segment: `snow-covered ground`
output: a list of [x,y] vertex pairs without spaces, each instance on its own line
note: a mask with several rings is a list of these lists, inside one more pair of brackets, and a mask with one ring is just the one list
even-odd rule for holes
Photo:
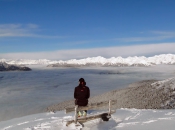
[[90,57],[83,59],[73,59],[62,61],[64,60],[55,60],[41,59],[37,60],[29,59],[15,59],[17,60],[11,59],[0,59],[0,62],[5,62],[9,64],[26,65],[39,64],[43,64],[47,65],[56,64],[60,66],[73,65],[77,65],[81,66],[81,65],[85,66],[92,65],[112,66],[133,66],[148,66],[162,64],[175,64],[175,55],[173,54],[162,54],[160,55],[156,55],[152,57],[146,57],[142,56],[138,57],[137,56],[124,58],[120,57],[121,56],[117,57],[105,58],[100,56],[96,57]]
[[[118,109],[112,116],[108,122],[102,121],[101,119],[97,119],[84,123],[84,125],[83,130],[168,130],[174,130],[175,124],[174,125],[175,119],[175,110],[148,110],[128,109]],[[81,128],[81,126],[77,127],[76,128],[74,123],[70,124],[67,128],[66,124],[66,121],[73,119],[74,113],[68,114],[64,114],[64,111],[58,111],[60,112],[52,113],[45,113],[32,115],[14,119],[4,122],[0,122],[0,128],[3,130],[75,130]],[[103,111],[92,111],[88,113],[91,114],[101,113]]]
[[35,66],[29,66],[33,70],[29,72],[17,72],[19,71],[11,72],[0,72],[0,121],[23,116],[37,113],[45,111],[48,106],[52,105],[68,100],[73,99],[73,95],[74,87],[78,86],[78,81],[81,76],[86,79],[87,84],[90,88],[91,92],[91,97],[106,92],[120,88],[125,88],[131,83],[137,82],[137,81],[153,79],[161,80],[169,78],[174,77],[175,69],[173,65],[168,65],[148,67],[109,67],[71,68],[48,68],[44,66]]
[[[63,122],[73,117],[73,113],[69,114],[65,114],[61,111],[54,113],[48,113],[44,112],[48,106],[67,100],[73,99],[73,92],[74,88],[78,83],[78,79],[83,76],[91,90],[91,97],[108,91],[127,87],[131,83],[137,82],[137,81],[153,79],[159,80],[170,79],[170,80],[161,81],[153,85],[161,87],[164,82],[168,83],[175,74],[175,69],[174,65],[160,65],[148,67],[103,67],[71,68],[48,68],[43,65],[32,66],[31,64],[32,71],[28,72],[0,72],[0,90],[0,129],[5,130],[33,130],[37,130],[72,129],[75,127],[72,125],[67,128]],[[174,124],[175,110],[147,110],[125,109],[118,109],[109,122],[104,122],[96,120],[92,122],[86,124],[87,129],[94,129],[105,130],[109,129],[126,130],[150,130],[148,129],[163,130],[167,129],[169,130],[173,129],[175,126]],[[89,114],[92,113],[94,114],[101,111],[90,111]]]

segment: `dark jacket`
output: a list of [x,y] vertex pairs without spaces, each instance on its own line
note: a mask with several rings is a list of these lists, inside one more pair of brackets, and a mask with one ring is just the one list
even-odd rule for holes
[[83,85],[78,85],[80,86],[75,87],[74,93],[74,97],[76,100],[75,101],[75,105],[82,106],[87,106],[88,102],[88,98],[90,97],[90,91],[88,87]]

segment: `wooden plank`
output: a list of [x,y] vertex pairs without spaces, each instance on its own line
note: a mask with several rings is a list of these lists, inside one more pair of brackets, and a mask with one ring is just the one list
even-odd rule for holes
[[[107,101],[106,102],[102,102],[90,104],[87,105],[89,106],[79,107],[78,106],[78,111],[83,110],[95,110],[101,107],[106,106],[110,103]],[[75,110],[75,107],[70,107],[72,108],[65,108],[65,112],[66,114]],[[116,104],[117,101],[115,100],[111,100],[111,104],[109,105],[113,105]]]
[[[104,112],[106,113],[94,114],[96,115],[90,115],[85,117],[81,117],[77,119],[77,122],[81,123],[85,123],[85,122],[99,118],[102,118],[103,115],[108,115],[108,112]],[[71,120],[67,122],[66,125],[67,126],[74,122],[75,124],[75,121],[73,120]],[[111,114],[115,113],[116,111],[115,110],[111,110]]]
[[[94,120],[95,119],[100,118],[104,115],[108,115],[108,112],[104,112],[106,113],[102,113],[94,115],[90,115],[86,117],[82,117],[78,118],[78,120],[77,121],[82,123],[86,122],[90,120]],[[112,110],[111,113],[112,114],[116,112],[115,110]]]
[[82,117],[78,119],[78,122],[84,123],[85,122],[99,118],[100,118],[104,115],[108,115],[108,113],[100,113],[102,114],[88,116],[86,117]]

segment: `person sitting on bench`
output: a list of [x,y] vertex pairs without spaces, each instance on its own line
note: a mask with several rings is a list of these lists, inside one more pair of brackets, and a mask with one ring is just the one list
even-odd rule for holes
[[[88,104],[88,100],[90,96],[90,91],[89,87],[86,86],[86,83],[84,79],[82,78],[79,79],[79,84],[76,88],[75,86],[74,95],[75,101],[75,105],[82,106],[87,106]],[[78,113],[78,117],[85,116],[87,115],[87,110],[83,111],[79,111]]]

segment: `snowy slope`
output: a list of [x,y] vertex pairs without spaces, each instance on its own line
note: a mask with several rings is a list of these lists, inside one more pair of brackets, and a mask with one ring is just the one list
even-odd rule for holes
[[[168,130],[174,130],[175,124],[174,125],[175,119],[175,110],[173,109],[163,109],[159,110],[155,109],[149,110],[151,109],[127,109],[121,108],[123,109],[118,109],[117,108],[116,113],[113,114],[111,119],[107,122],[104,122],[100,120],[96,120],[90,121],[84,124],[86,126],[82,129],[84,130]],[[0,122],[0,130],[75,130],[76,128],[74,124],[72,124],[68,127],[64,126],[67,120],[72,120],[74,115],[74,113],[66,114],[62,111],[58,111],[55,113],[43,113],[16,118],[9,120]],[[175,98],[175,77],[171,78],[170,78],[152,83],[151,86],[159,90],[163,90],[164,93],[168,93],[169,95],[169,99],[165,104],[161,104],[166,108],[168,104],[168,106],[174,106]],[[96,114],[101,112],[103,112],[99,110],[97,111],[88,111],[88,114]],[[139,98],[136,100],[140,100]]]
[[[114,113],[108,122],[105,122],[100,119],[93,120],[85,123],[84,122],[84,126],[82,130],[168,130],[174,130],[175,124],[174,125],[175,119],[175,110],[173,109],[163,109],[159,110],[155,109],[128,109],[122,108],[116,110],[116,113]],[[82,127],[75,127],[75,124],[73,123],[67,127],[66,125],[66,121],[71,120],[74,118],[74,113],[65,114],[64,111],[58,111],[55,113],[51,112],[47,113],[42,113],[23,117],[0,122],[0,129],[3,130],[77,130]],[[164,80],[155,82],[151,84],[151,85],[157,89],[163,89],[164,91],[174,95],[175,83],[175,78],[171,78]],[[105,111],[97,110],[99,111],[88,111],[88,115],[100,113]],[[173,103],[175,101],[170,101],[169,104]]]
[[26,64],[30,65],[35,64],[40,64],[49,65],[54,67],[63,66],[87,66],[91,65],[110,66],[148,66],[160,64],[175,64],[175,55],[171,54],[164,54],[160,55],[156,55],[152,57],[146,57],[142,56],[138,57],[137,56],[133,57],[121,58],[123,57],[117,57],[105,58],[100,56],[96,57],[87,58],[83,59],[73,59],[65,61],[61,60],[54,61],[45,59],[34,60],[30,59],[20,59],[16,60],[6,59],[0,59],[0,61],[7,62],[5,63],[12,64]]
[[[170,130],[174,130],[175,124],[174,125],[175,119],[175,110],[151,110],[125,109],[118,109],[112,116],[112,118],[107,122],[101,121],[103,120],[98,119],[84,123],[85,126],[84,126],[83,130],[166,130],[166,129]],[[0,122],[0,126],[1,130],[76,130],[75,124],[72,124],[67,127],[65,125],[66,121],[69,120],[73,119],[74,114],[73,113],[65,115],[63,111],[58,111],[60,112],[52,113],[45,113],[27,116],[26,117],[18,118],[4,122]],[[98,113],[102,111],[95,111],[90,113],[88,114],[91,114]]]
[[173,109],[175,108],[175,77],[171,78],[170,78],[160,81],[156,82],[152,84],[151,83],[152,87],[154,87],[159,90],[162,90],[162,93],[164,93],[164,95],[168,95],[169,96],[164,99],[161,99],[165,101],[163,102],[165,103],[161,104],[162,108]]

